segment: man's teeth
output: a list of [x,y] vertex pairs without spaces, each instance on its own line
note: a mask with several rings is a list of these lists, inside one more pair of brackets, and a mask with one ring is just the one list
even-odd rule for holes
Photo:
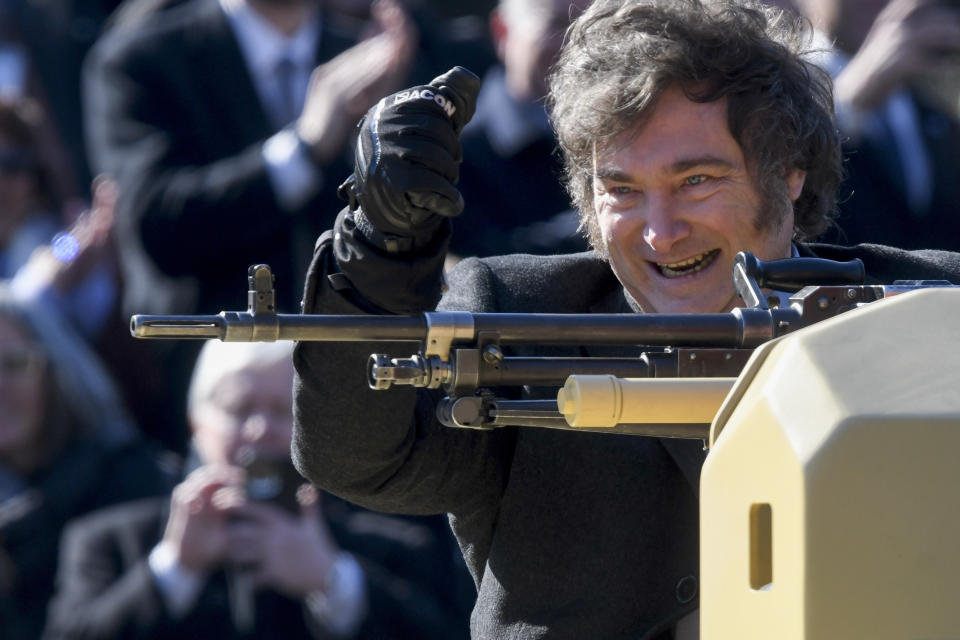
[[709,266],[719,252],[715,249],[710,251],[699,254],[685,260],[673,263],[657,263],[657,265],[663,275],[667,277],[677,277],[690,274],[695,273]]

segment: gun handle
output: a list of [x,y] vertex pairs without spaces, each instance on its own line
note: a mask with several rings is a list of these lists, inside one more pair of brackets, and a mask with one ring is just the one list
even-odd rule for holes
[[759,287],[788,292],[796,292],[806,286],[825,286],[862,285],[865,279],[865,268],[862,261],[858,259],[845,262],[816,258],[791,258],[769,261],[764,261],[747,252],[739,252],[734,264],[742,266],[747,276],[753,279]]

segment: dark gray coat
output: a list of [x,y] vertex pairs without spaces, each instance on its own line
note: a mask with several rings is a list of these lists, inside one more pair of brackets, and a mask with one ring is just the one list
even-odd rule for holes
[[[657,638],[680,617],[697,606],[698,546],[698,478],[703,455],[701,442],[525,428],[503,428],[489,433],[445,428],[432,417],[437,395],[405,389],[373,392],[367,388],[364,367],[368,355],[377,351],[405,357],[414,351],[412,345],[300,343],[295,356],[297,371],[294,458],[299,470],[323,488],[372,508],[419,513],[447,512],[480,593],[471,621],[475,638]],[[623,290],[605,262],[590,252],[563,256],[514,256],[462,261],[452,272],[440,308],[481,312],[629,312]],[[308,278],[304,310],[317,313],[411,312],[429,308],[436,296],[435,278],[443,247],[427,248],[419,260],[399,263],[375,251],[354,235],[350,216],[341,216],[335,231],[322,237]],[[907,278],[960,278],[960,256],[953,254],[912,255],[870,246],[849,251],[822,246],[814,250],[829,258],[865,257],[868,269],[886,280],[900,268]]]

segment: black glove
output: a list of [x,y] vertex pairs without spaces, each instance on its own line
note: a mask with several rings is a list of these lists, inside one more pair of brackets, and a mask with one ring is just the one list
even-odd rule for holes
[[419,86],[390,95],[373,106],[360,122],[354,173],[341,187],[341,195],[348,198],[354,209],[358,204],[357,225],[367,238],[394,251],[398,245],[382,239],[386,237],[427,241],[445,219],[460,214],[464,205],[462,197],[456,188],[462,156],[459,134],[474,113],[481,80],[463,67],[455,67],[425,86]]

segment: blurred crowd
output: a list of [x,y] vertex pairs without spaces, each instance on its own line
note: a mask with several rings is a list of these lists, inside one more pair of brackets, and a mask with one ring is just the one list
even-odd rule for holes
[[[278,311],[296,312],[314,242],[339,211],[338,187],[353,169],[353,128],[380,97],[462,65],[484,78],[476,115],[464,131],[460,187],[466,205],[450,243],[454,257],[588,250],[561,182],[556,145],[544,103],[546,77],[569,22],[590,0],[377,0],[0,0],[0,637],[9,639],[167,637],[466,638],[474,588],[442,514],[403,517],[366,511],[303,483],[289,463],[292,369],[289,346],[134,340],[126,327],[133,313],[206,314],[246,309],[246,272],[250,264],[267,263],[276,275]],[[836,223],[823,239],[844,243],[877,242],[908,248],[960,248],[960,4],[942,0],[782,0],[790,15],[808,18],[820,63],[834,76],[837,124],[843,134],[845,175]]]

